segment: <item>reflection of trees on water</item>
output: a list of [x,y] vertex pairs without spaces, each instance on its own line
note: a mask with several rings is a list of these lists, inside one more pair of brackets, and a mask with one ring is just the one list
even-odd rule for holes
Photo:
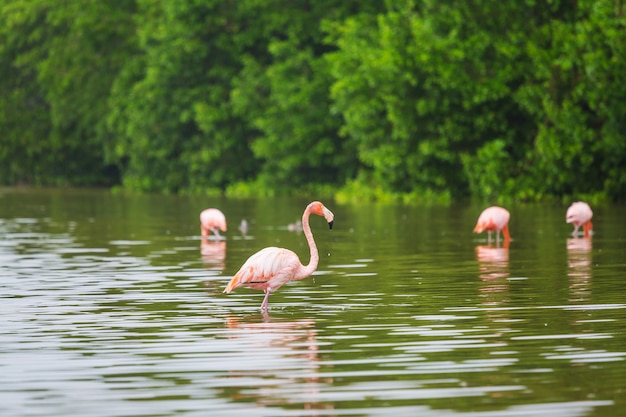
[[585,302],[590,299],[591,291],[591,260],[592,240],[589,238],[569,238],[567,241],[568,265],[569,288],[570,302]]
[[[241,378],[242,383],[231,384],[237,392],[230,396],[238,400],[254,400],[258,405],[269,406],[293,404],[294,398],[317,398],[324,384],[332,384],[332,380],[323,381],[320,375],[320,369],[317,335],[313,320],[278,321],[271,319],[268,313],[263,313],[262,320],[254,321],[250,320],[244,321],[235,316],[230,316],[225,319],[226,337],[234,341],[234,348],[239,350],[241,359],[247,366],[234,366],[229,373],[230,378]],[[304,410],[333,409],[332,403],[304,402]],[[256,385],[254,381],[263,382]]]
[[201,239],[201,250],[202,260],[205,267],[210,270],[222,271],[225,267],[226,251],[226,242],[222,240],[216,241],[205,239]]

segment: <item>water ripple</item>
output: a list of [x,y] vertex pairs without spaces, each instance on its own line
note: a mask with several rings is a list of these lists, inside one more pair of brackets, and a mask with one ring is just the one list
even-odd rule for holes
[[[457,229],[443,232],[423,219],[413,226],[402,224],[403,234],[387,228],[377,230],[377,240],[358,238],[358,229],[349,232],[338,229],[318,242],[324,253],[333,253],[331,265],[324,256],[313,278],[285,285],[271,297],[269,314],[258,312],[263,293],[244,289],[224,296],[223,286],[254,248],[279,239],[291,239],[286,246],[306,253],[302,237],[272,226],[252,238],[228,235],[223,242],[205,242],[195,235],[196,218],[193,206],[193,227],[173,224],[172,217],[152,218],[128,231],[129,219],[105,226],[96,213],[58,217],[0,219],[0,314],[1,415],[17,416],[233,416],[325,416],[384,415],[495,417],[616,415],[625,406],[620,390],[624,380],[623,296],[616,290],[622,282],[593,270],[611,248],[597,236],[587,250],[563,244],[547,270],[535,268],[538,256],[519,239],[505,251],[464,245]],[[138,210],[141,219],[151,210]],[[169,213],[182,213],[177,205]]]

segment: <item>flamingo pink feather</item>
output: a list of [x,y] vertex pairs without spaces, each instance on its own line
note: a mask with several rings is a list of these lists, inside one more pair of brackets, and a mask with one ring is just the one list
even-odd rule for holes
[[579,201],[571,204],[566,213],[566,222],[574,225],[573,235],[576,236],[579,228],[582,224],[584,232],[584,237],[588,237],[593,227],[591,221],[593,213],[589,205],[585,202]]
[[208,237],[212,232],[217,236],[215,237],[220,237],[219,231],[225,232],[227,229],[226,219],[224,214],[218,209],[214,208],[209,208],[202,211],[200,215],[201,229],[201,233],[203,237]]
[[508,228],[508,224],[510,217],[509,211],[504,208],[497,206],[492,206],[485,209],[480,215],[474,229],[474,233],[481,233],[484,231],[488,231],[490,237],[492,231],[495,231],[499,240],[499,232],[502,231],[505,242],[511,241]]

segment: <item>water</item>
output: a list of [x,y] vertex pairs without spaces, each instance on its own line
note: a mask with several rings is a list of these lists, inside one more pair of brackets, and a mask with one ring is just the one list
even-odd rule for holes
[[[511,241],[509,249],[488,247],[486,237],[470,233],[481,206],[413,207],[383,205],[343,206],[325,201],[336,217],[333,231],[317,216],[311,222],[321,255],[317,273],[310,279],[285,285],[270,297],[269,314],[259,312],[263,293],[242,288],[227,296],[221,290],[249,255],[264,246],[287,246],[309,261],[304,236],[287,228],[299,218],[307,200],[212,200],[197,197],[115,196],[99,190],[15,190],[0,190],[0,416],[403,416],[619,416],[626,407],[626,296],[624,289],[626,257],[626,223],[623,206],[595,206],[593,239],[571,239],[571,227],[564,223],[565,206],[512,206]],[[225,242],[200,243],[198,213],[209,205],[223,209],[230,223]],[[243,217],[250,225],[246,236],[236,228]]]

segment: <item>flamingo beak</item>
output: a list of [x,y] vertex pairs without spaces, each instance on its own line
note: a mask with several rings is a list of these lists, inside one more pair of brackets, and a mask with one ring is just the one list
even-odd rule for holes
[[323,207],[323,214],[325,218],[329,225],[329,229],[333,230],[332,229],[332,228],[334,221],[334,214],[329,210],[325,207]]

